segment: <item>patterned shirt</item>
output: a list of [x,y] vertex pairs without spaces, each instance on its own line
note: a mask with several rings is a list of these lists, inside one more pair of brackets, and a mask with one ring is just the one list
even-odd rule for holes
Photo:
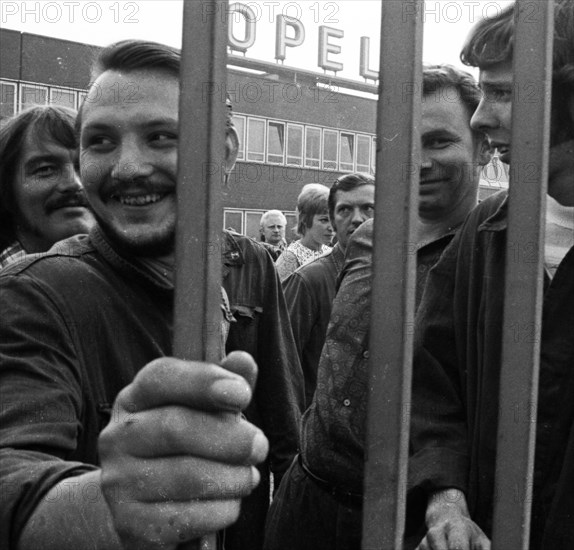
[[276,265],[279,276],[282,281],[301,266],[320,257],[332,248],[323,244],[319,250],[314,250],[302,245],[300,241],[294,241],[289,245],[276,261]]
[[26,256],[26,252],[17,240],[8,247],[3,250],[0,254],[0,269],[1,269],[25,257]]
[[[317,385],[313,401],[303,418],[301,449],[304,462],[314,474],[341,490],[362,495],[366,409],[368,388],[369,328],[370,324],[373,228],[373,220],[367,220],[353,234],[347,247],[340,287],[334,300],[328,329],[318,368]],[[450,233],[417,249],[417,306],[429,271],[454,235]]]

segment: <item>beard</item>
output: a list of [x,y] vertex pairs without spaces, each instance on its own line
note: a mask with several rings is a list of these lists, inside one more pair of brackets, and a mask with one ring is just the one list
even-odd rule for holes
[[96,220],[100,228],[110,245],[117,251],[126,256],[152,258],[165,256],[174,252],[175,248],[175,226],[167,226],[161,230],[148,233],[139,233],[135,235],[128,232],[119,231],[117,227],[96,215]]

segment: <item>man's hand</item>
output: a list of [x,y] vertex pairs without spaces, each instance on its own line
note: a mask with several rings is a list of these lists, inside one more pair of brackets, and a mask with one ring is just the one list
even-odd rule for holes
[[225,359],[221,367],[201,362],[187,362],[172,358],[164,358],[153,361],[141,370],[130,385],[119,394],[114,405],[111,421],[102,433],[99,442],[102,488],[113,518],[115,528],[126,547],[138,548],[171,548],[180,543],[226,527],[238,518],[241,497],[248,495],[259,483],[259,475],[254,465],[265,459],[268,449],[267,440],[260,430],[240,417],[238,413],[249,404],[256,375],[256,366],[251,356],[243,352],[234,352]]
[[489,540],[478,526],[471,519],[468,512],[465,496],[462,492],[456,489],[447,489],[433,494],[429,500],[426,513],[427,534],[416,550],[490,550],[491,545]]

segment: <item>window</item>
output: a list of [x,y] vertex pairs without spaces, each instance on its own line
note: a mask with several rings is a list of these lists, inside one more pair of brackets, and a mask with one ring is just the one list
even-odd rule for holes
[[321,150],[321,130],[318,128],[310,127],[306,127],[305,144],[305,166],[307,167],[320,168]]
[[247,134],[248,134],[247,145],[247,160],[249,161],[264,162],[265,158],[265,120],[253,118],[249,117],[248,121]]
[[236,115],[233,115],[233,122],[235,126],[239,139],[239,148],[237,160],[245,160],[245,117]]
[[292,213],[284,212],[287,221],[286,226],[286,231],[285,233],[287,242],[289,243],[294,240],[297,236],[296,230],[297,228],[297,217],[296,213]]
[[81,107],[87,96],[88,95],[87,92],[81,91],[79,92],[78,93],[78,109],[81,108]]
[[259,230],[261,217],[264,211],[245,211],[245,235],[253,238],[256,240],[260,240],[260,234]]
[[363,135],[357,135],[357,150],[356,167],[357,171],[367,173],[371,172],[370,158],[371,148],[371,140],[369,136]]
[[243,229],[243,212],[235,210],[224,210],[224,229],[231,229],[238,233],[242,233]]
[[326,128],[323,132],[323,159],[322,168],[329,170],[338,170],[337,160],[338,140],[338,132],[334,130],[327,130]]
[[355,135],[341,132],[340,138],[339,159],[340,157],[339,166],[341,171],[347,171],[352,172],[354,169],[354,145]]
[[48,88],[46,87],[27,84],[22,84],[20,88],[20,105],[21,109],[35,105],[43,105],[47,103],[48,95]]
[[284,123],[270,121],[268,124],[267,145],[267,162],[275,164],[284,164],[284,149],[285,135],[284,137],[285,127]]
[[286,164],[289,165],[302,166],[303,150],[303,125],[287,124],[287,159]]
[[50,104],[58,105],[76,109],[76,92],[72,90],[68,90],[59,88],[50,88]]
[[16,93],[17,87],[15,83],[8,82],[0,82],[0,118],[9,117],[13,116],[16,112]]

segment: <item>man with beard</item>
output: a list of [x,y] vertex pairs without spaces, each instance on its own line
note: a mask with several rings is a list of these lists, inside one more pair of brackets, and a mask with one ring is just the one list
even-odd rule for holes
[[[240,500],[258,484],[261,476],[255,466],[266,458],[268,442],[262,431],[238,415],[250,404],[257,368],[249,354],[234,352],[219,365],[171,359],[178,116],[180,52],[163,45],[140,41],[124,41],[102,50],[93,71],[93,87],[80,113],[80,170],[97,223],[89,236],[68,239],[41,257],[31,258],[6,269],[0,278],[3,322],[0,326],[0,381],[2,409],[1,468],[3,499],[0,544],[3,548],[123,548],[175,548],[178,544],[231,525],[239,516]],[[259,379],[265,388],[277,383],[266,400],[255,403],[272,439],[278,440],[272,469],[280,475],[296,449],[298,416],[303,390],[282,371],[285,365],[271,355],[263,357],[264,343],[252,339],[243,345],[260,353]],[[291,338],[280,331],[282,297],[276,274],[261,293],[274,306],[266,312],[247,309],[243,314],[261,314],[261,325],[272,325],[267,336],[275,348],[297,355]],[[233,168],[238,142],[229,114],[226,130],[226,172]],[[238,278],[242,248],[227,242],[230,252],[229,281]],[[261,248],[260,253],[273,270],[271,257]],[[249,326],[256,327],[258,319],[250,319]]]

